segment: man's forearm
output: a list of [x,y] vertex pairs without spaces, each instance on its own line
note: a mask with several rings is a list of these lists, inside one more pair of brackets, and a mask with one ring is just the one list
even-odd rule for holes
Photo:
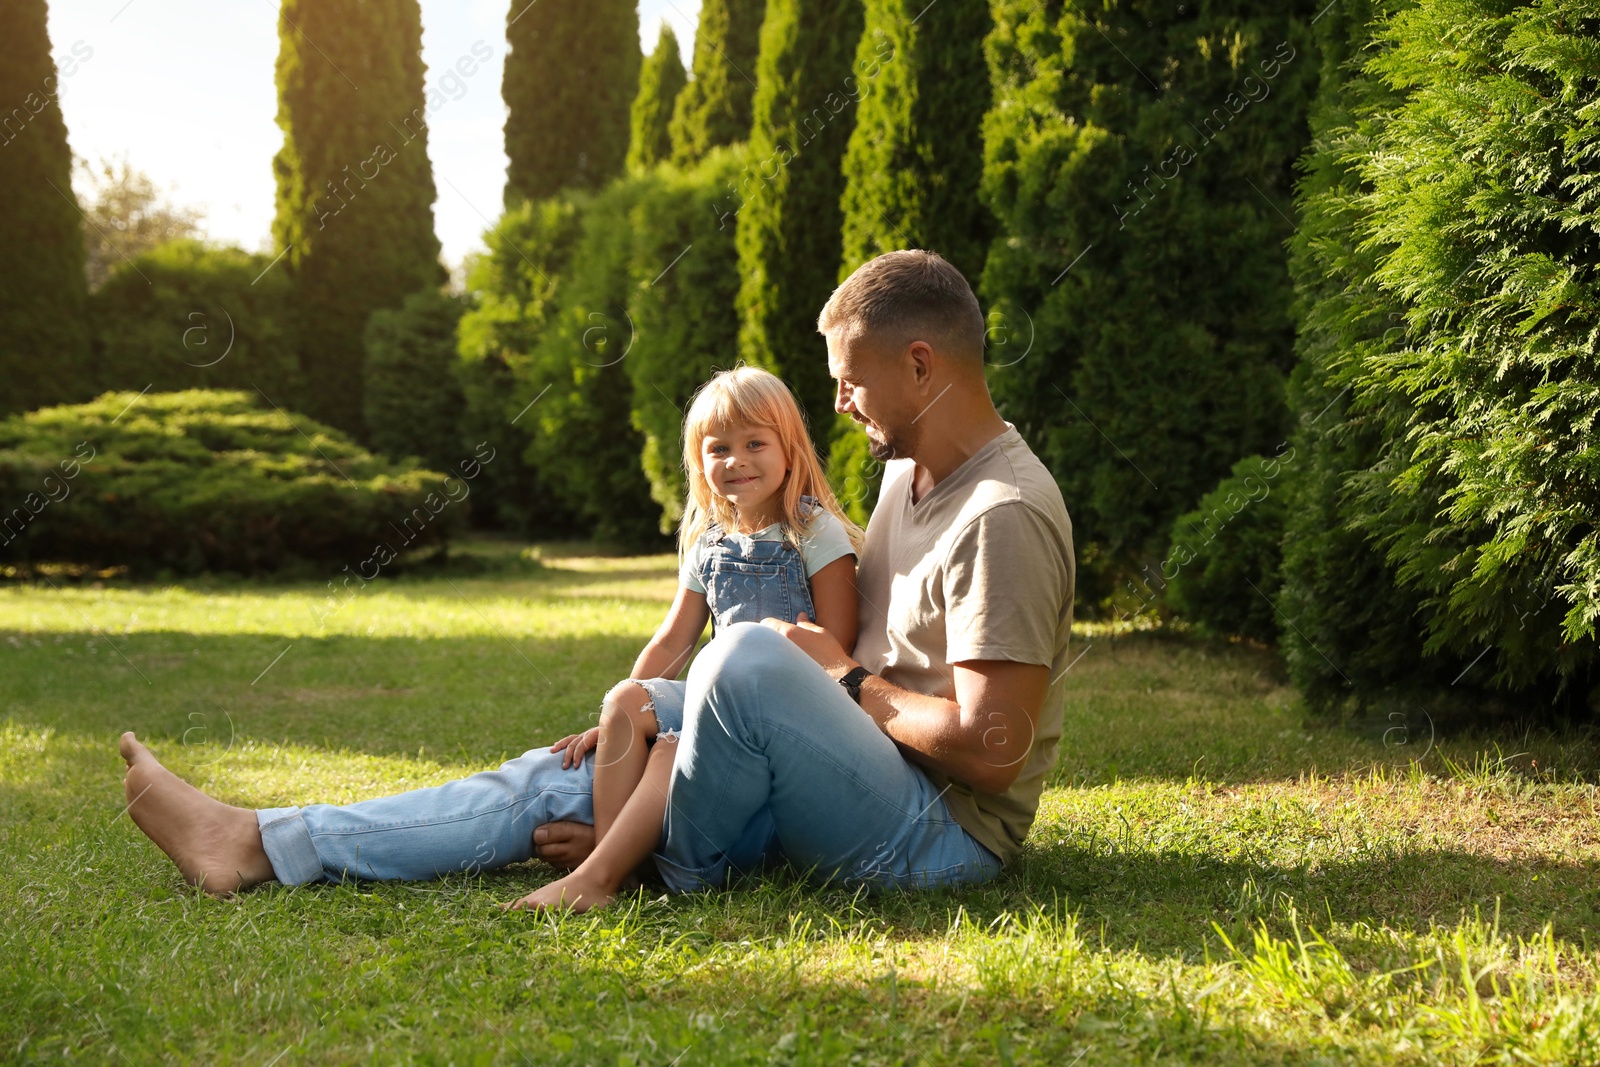
[[907,758],[924,767],[940,771],[975,788],[987,789],[989,773],[995,769],[983,762],[982,734],[975,739],[964,723],[961,706],[955,701],[905,690],[876,675],[866,678],[861,688],[861,707],[900,748]]

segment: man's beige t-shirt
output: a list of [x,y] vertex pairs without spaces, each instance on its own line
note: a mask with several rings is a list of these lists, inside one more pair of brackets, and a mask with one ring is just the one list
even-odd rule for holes
[[887,465],[879,502],[870,519],[858,572],[860,623],[855,659],[901,688],[954,700],[953,664],[982,659],[1048,665],[1052,679],[1027,756],[1013,785],[1002,794],[982,793],[937,771],[925,769],[960,825],[1005,863],[1016,857],[1035,817],[1045,776],[1053,764],[1062,723],[1075,578],[1070,520],[1057,484],[1012,425],[912,504],[913,461],[900,459]]

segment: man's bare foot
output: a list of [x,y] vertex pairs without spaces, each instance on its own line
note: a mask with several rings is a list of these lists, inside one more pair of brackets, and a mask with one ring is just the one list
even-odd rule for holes
[[576,822],[559,821],[543,824],[533,831],[533,855],[559,869],[574,871],[589,855],[595,847],[594,829],[592,825]]
[[275,878],[274,873],[262,846],[257,818],[252,810],[227,805],[201,792],[166,769],[130,731],[121,735],[120,752],[129,767],[124,782],[129,814],[141,830],[175,863],[186,881],[215,896],[224,896]]
[[581,912],[611,904],[618,888],[586,877],[579,872],[575,872],[530,893],[519,900],[501,906],[505,910],[566,910]]

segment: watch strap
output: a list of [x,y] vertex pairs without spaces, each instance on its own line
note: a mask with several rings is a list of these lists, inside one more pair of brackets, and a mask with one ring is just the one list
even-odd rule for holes
[[863,666],[858,665],[839,679],[839,683],[849,694],[854,701],[859,705],[861,688],[865,679],[872,676],[872,672]]

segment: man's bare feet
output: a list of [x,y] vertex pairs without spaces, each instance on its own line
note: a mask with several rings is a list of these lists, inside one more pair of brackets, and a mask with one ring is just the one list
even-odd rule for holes
[[618,887],[587,878],[580,872],[575,872],[542,887],[511,903],[502,905],[503,910],[566,910],[581,912],[609,905],[615,897]]
[[559,869],[574,871],[595,848],[594,826],[577,822],[558,821],[544,824],[536,828],[533,833],[533,855]]
[[128,805],[126,809],[139,828],[175,863],[186,881],[215,896],[223,896],[274,879],[274,872],[262,846],[257,818],[252,810],[227,805],[201,792],[166,769],[129,731],[121,736],[120,753],[129,766],[124,782]]

